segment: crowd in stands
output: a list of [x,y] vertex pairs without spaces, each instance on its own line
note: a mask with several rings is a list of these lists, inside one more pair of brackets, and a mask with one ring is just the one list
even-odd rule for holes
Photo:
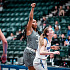
[[70,6],[66,6],[66,7],[65,11],[61,5],[58,9],[58,6],[55,6],[55,10],[54,11],[53,16],[69,16],[70,14]]
[[[42,24],[43,29],[48,26],[48,27],[52,28],[54,32],[54,36],[52,40],[52,45],[57,43],[62,46],[65,46],[70,45],[70,39],[69,41],[70,33],[70,23],[68,26],[66,35],[62,33],[61,28],[61,26],[59,22],[57,21],[55,21],[54,26],[50,25],[46,18],[47,17],[43,17],[41,21],[41,26]],[[56,5],[55,8],[57,8]],[[67,42],[66,41],[68,41],[68,45]],[[60,7],[62,8],[61,5]],[[68,5],[67,7],[69,7]],[[47,24],[48,24],[48,25],[47,26]]]
[[[61,27],[58,22],[57,20],[54,24],[55,24],[53,28],[50,24],[48,27],[53,29],[54,33],[54,36],[52,40],[52,45],[54,45],[58,43],[59,45],[64,46],[70,45],[70,25],[68,25],[67,37],[66,35],[65,37],[65,35],[61,33]],[[22,32],[20,28],[18,32],[16,32],[16,35],[13,35],[13,33],[9,34],[11,35],[7,37],[7,40],[22,40],[22,41],[27,38],[25,36],[25,31],[23,29]],[[44,30],[45,26],[46,28],[45,21],[41,20],[44,22],[44,25],[41,21],[41,26],[43,24],[44,29],[43,27]],[[47,23],[48,23],[48,22],[47,21]]]
[[20,31],[22,30],[20,28],[19,31],[16,32],[16,35],[12,34],[14,33],[9,34],[11,35],[6,38],[7,42],[9,40],[21,40],[22,41],[26,39],[25,32],[25,30]]

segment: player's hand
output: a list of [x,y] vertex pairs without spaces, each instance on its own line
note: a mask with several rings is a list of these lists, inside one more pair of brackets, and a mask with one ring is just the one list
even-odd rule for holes
[[51,49],[55,50],[55,47],[53,46],[51,46]]
[[36,5],[36,3],[33,3],[31,5],[33,9]]
[[51,59],[54,58],[54,54],[50,54],[50,57]]
[[3,64],[4,63],[5,63],[7,59],[7,54],[3,54],[1,58]]
[[59,51],[55,51],[54,54],[58,54],[59,56],[60,52]]

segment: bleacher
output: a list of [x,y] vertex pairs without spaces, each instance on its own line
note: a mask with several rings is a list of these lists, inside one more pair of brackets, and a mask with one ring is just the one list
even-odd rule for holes
[[[20,28],[21,30],[25,29],[26,24],[27,25],[29,18],[29,14],[31,9],[31,5],[30,7],[31,3],[36,2],[34,3],[38,3],[37,4],[35,8],[34,15],[34,19],[38,20],[37,21],[41,19],[42,17],[47,15],[53,11],[55,6],[57,5],[58,7],[61,3],[62,1],[64,5],[66,1],[67,2],[68,0],[67,1],[63,0],[56,0],[58,1],[54,0],[39,0],[41,1],[37,0],[5,0],[8,2],[4,3],[4,7],[3,12],[0,13],[0,27],[6,38],[7,37],[8,37],[12,31],[15,35],[17,30],[18,31]],[[15,58],[17,62],[17,58],[23,57],[23,52],[26,46],[26,40],[24,41],[16,40],[14,41],[8,41],[8,50],[7,55],[8,53],[7,59],[8,57],[8,61],[9,63],[10,59],[14,59]],[[55,21],[58,21],[61,27],[61,32],[65,34],[66,37],[67,31],[67,27],[70,23],[70,15],[69,17],[67,16],[61,17],[61,16],[59,17],[48,17],[48,19],[47,19],[50,25],[52,25],[54,28]],[[60,53],[60,58],[67,57],[68,55],[68,47],[61,46],[61,51],[60,49],[61,55]],[[0,48],[1,52],[0,50],[0,56],[1,56],[3,52],[2,49],[2,45],[0,45],[1,46]]]
[[63,16],[65,17],[61,16],[57,16],[59,17],[50,17],[47,19],[49,23],[50,26],[51,24],[53,28],[55,24],[55,21],[59,21],[58,22],[61,27],[61,35],[62,33],[65,34],[65,36],[67,36],[67,32],[68,26],[70,23],[70,19],[69,21],[70,17],[70,16]]
[[[24,29],[27,24],[27,23],[29,19],[29,15],[31,8],[30,4],[34,1],[33,0],[29,1],[29,0],[24,1],[26,0],[9,0],[11,1],[7,0],[9,1],[6,3],[5,2],[5,6],[2,13],[0,13],[1,16],[0,21],[1,22],[0,27],[1,28],[3,32],[6,37],[10,35],[11,31],[12,32],[15,34],[17,30],[18,32],[18,29]],[[39,20],[41,18],[42,18],[43,15],[45,15],[49,14],[54,7],[55,6],[59,4],[59,2],[55,2],[55,3],[54,5],[54,1],[48,0],[50,1],[44,1],[43,3],[43,0],[40,1],[36,0],[35,2],[38,4],[36,5],[34,15],[34,19]]]

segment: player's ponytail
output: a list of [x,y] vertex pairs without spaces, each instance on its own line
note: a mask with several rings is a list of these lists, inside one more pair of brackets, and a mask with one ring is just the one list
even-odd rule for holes
[[49,35],[45,34],[49,32],[48,28],[49,30],[48,26],[47,28],[45,28],[39,39],[39,45],[40,47],[44,45],[44,38],[48,36]]

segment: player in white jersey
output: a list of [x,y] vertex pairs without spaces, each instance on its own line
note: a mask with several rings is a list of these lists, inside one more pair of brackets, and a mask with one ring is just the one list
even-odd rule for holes
[[45,28],[43,33],[41,35],[39,40],[38,49],[36,50],[36,54],[35,58],[33,62],[33,65],[36,70],[47,70],[47,61],[46,60],[48,55],[55,54],[60,54],[60,52],[59,51],[51,52],[49,51],[51,46],[51,43],[54,32],[52,29],[53,28],[47,28],[49,27]]

